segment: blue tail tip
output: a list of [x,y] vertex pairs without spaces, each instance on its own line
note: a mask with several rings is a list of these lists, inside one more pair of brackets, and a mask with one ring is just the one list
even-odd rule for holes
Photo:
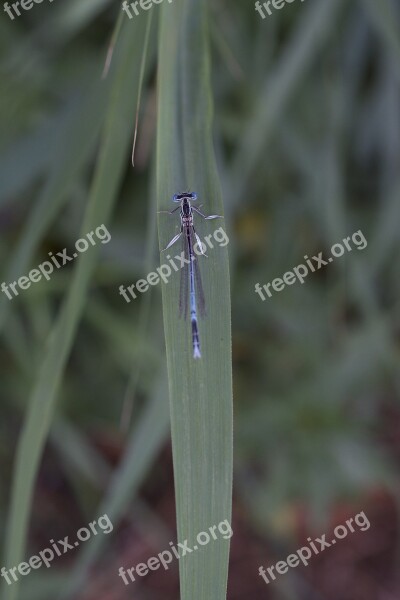
[[200,349],[197,347],[194,348],[193,358],[196,359],[201,358],[201,356]]

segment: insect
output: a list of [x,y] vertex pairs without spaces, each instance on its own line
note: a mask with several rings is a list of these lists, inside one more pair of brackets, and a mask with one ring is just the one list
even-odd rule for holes
[[[164,213],[173,214],[180,209],[180,221],[181,223],[180,232],[174,236],[167,246],[162,251],[166,251],[182,237],[182,243],[184,262],[184,266],[181,272],[179,307],[179,316],[183,315],[186,320],[188,312],[188,306],[190,306],[190,312],[193,354],[194,359],[201,358],[200,341],[198,327],[198,310],[201,317],[206,315],[205,305],[205,300],[197,258],[197,253],[206,256],[203,250],[202,243],[194,228],[194,211],[207,220],[222,218],[222,215],[204,215],[199,209],[191,204],[193,202],[197,200],[197,194],[193,192],[184,192],[179,194],[175,194],[172,198],[173,202],[180,203],[178,207],[171,211],[158,211]],[[199,252],[195,249],[198,248]]]

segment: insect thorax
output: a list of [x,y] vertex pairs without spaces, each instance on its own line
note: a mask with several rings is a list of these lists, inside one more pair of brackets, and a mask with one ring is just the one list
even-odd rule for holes
[[193,217],[191,214],[187,216],[188,215],[181,214],[181,220],[183,225],[186,226],[193,226]]

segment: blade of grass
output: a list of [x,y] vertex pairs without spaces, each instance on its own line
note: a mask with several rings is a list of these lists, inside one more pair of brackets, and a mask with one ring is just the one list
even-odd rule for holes
[[[63,142],[59,141],[48,179],[23,229],[18,245],[12,255],[5,277],[5,281],[11,282],[16,280],[28,270],[33,256],[44,234],[49,228],[68,197],[68,193],[79,171],[92,151],[99,132],[104,112],[107,95],[107,85],[96,82],[85,96],[82,102],[72,115],[65,126]],[[0,332],[5,323],[12,303],[3,294],[0,298]]]
[[[213,248],[201,264],[209,315],[200,325],[203,357],[195,362],[192,357],[189,324],[178,320],[178,277],[172,277],[168,284],[163,285],[163,309],[168,369],[178,535],[180,542],[186,539],[192,548],[196,543],[196,535],[225,520],[230,520],[231,512],[232,465],[232,396],[229,269],[227,248]],[[159,209],[165,209],[172,194],[191,187],[205,204],[204,212],[222,214],[222,201],[212,142],[212,109],[208,39],[208,26],[204,3],[199,0],[186,0],[162,6],[159,55],[159,85],[157,151],[157,193]],[[179,561],[182,600],[222,600],[226,595],[229,540],[219,538]],[[160,247],[172,236],[172,224],[164,216],[159,219]],[[203,224],[196,220],[201,237]]]
[[[137,424],[133,428],[124,457],[114,475],[98,511],[99,515],[107,514],[115,527],[121,516],[127,508],[143,479],[168,436],[169,430],[169,417],[165,395],[165,377],[161,377],[158,386],[151,401],[144,408]],[[95,561],[100,551],[107,542],[107,536],[97,536],[90,539],[85,545],[74,569],[70,576],[68,585],[64,589],[60,599],[73,598],[79,588],[83,584],[89,568]]]
[[378,4],[372,0],[362,0],[362,2],[365,6],[366,12],[369,14],[371,26],[374,27],[381,36],[383,42],[386,43],[393,53],[397,61],[400,59],[400,37],[399,14],[398,7],[396,7],[395,2],[391,3],[386,0],[381,0]]
[[146,28],[146,33],[143,51],[141,60],[139,80],[135,120],[134,137],[132,148],[132,155],[131,159],[133,168],[135,166],[134,161],[136,143],[137,137],[139,116],[140,110],[140,104],[141,100],[143,83],[144,79],[146,62],[147,55],[147,51],[149,44],[149,38],[151,29],[152,17],[152,13],[150,13]]
[[318,55],[319,49],[333,29],[333,26],[345,0],[326,0],[322,2],[311,3],[304,11],[299,23],[270,76],[267,77],[265,84],[258,98],[251,121],[245,132],[232,165],[232,173],[230,191],[231,202],[235,205],[239,203],[250,176],[259,162],[267,142],[278,125],[280,118],[298,85],[304,78],[307,70]]
[[[45,355],[29,403],[28,411],[18,445],[10,506],[10,516],[6,542],[7,565],[18,565],[23,558],[27,529],[34,485],[43,449],[48,433],[54,409],[57,392],[71,348],[82,311],[96,261],[98,247],[93,247],[90,251],[82,255],[77,263],[66,299],[50,336]],[[129,127],[132,103],[132,98],[136,97],[138,83],[140,52],[144,39],[143,19],[139,18],[125,28],[121,36],[121,44],[116,51],[110,102],[105,123],[100,153],[82,228],[83,235],[101,223],[107,224],[115,200],[126,162],[126,155],[131,135]],[[18,582],[9,587],[4,581],[2,600],[15,600],[18,596]]]
[[[120,428],[124,435],[129,431],[133,409],[134,400],[145,361],[142,352],[138,358],[132,366],[131,374],[126,387],[121,410]],[[151,187],[151,201],[149,205],[146,241],[145,257],[146,273],[154,270],[154,264],[155,260],[154,253],[157,231],[154,217],[156,206],[155,179],[153,176]],[[151,319],[151,309],[152,294],[150,289],[141,303],[137,326],[138,337],[145,339],[147,330]],[[153,160],[152,171],[154,171],[154,162]]]
[[124,20],[124,15],[122,10],[118,17],[116,24],[112,33],[109,45],[106,56],[102,74],[102,79],[105,79],[107,77],[111,64],[113,54],[119,35],[121,31]]

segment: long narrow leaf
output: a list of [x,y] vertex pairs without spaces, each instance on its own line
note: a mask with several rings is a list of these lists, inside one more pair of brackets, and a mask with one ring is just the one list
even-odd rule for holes
[[[18,446],[11,498],[11,507],[6,549],[7,562],[10,566],[19,564],[23,558],[25,542],[34,485],[43,449],[50,427],[58,389],[72,345],[96,262],[97,253],[95,247],[81,256],[74,273],[69,291],[49,340],[46,352],[29,403],[26,419]],[[127,27],[121,37],[121,44],[115,57],[115,74],[98,163],[82,228],[84,234],[101,224],[108,222],[124,169],[131,133],[127,123],[131,123],[132,99],[136,97],[138,81],[140,52],[144,37],[142,20]],[[4,582],[2,600],[15,600],[18,595],[18,582],[9,587]]]
[[[232,395],[229,270],[227,249],[216,244],[200,262],[208,309],[208,317],[199,323],[203,358],[195,361],[192,355],[189,323],[178,319],[179,278],[177,273],[163,288],[163,307],[168,369],[178,533],[179,541],[187,539],[190,547],[196,546],[196,535],[231,517],[232,457]],[[222,214],[222,201],[212,142],[212,107],[208,43],[209,31],[204,3],[199,0],[186,0],[163,6],[160,36],[157,171],[157,195],[160,209],[166,209],[173,193],[184,191],[189,187],[197,192],[206,213]],[[222,600],[226,595],[229,540],[220,537],[180,560],[181,600]],[[164,246],[175,230],[167,215],[159,219],[160,247]],[[200,215],[195,224],[201,237],[224,225],[224,221],[202,222]]]

